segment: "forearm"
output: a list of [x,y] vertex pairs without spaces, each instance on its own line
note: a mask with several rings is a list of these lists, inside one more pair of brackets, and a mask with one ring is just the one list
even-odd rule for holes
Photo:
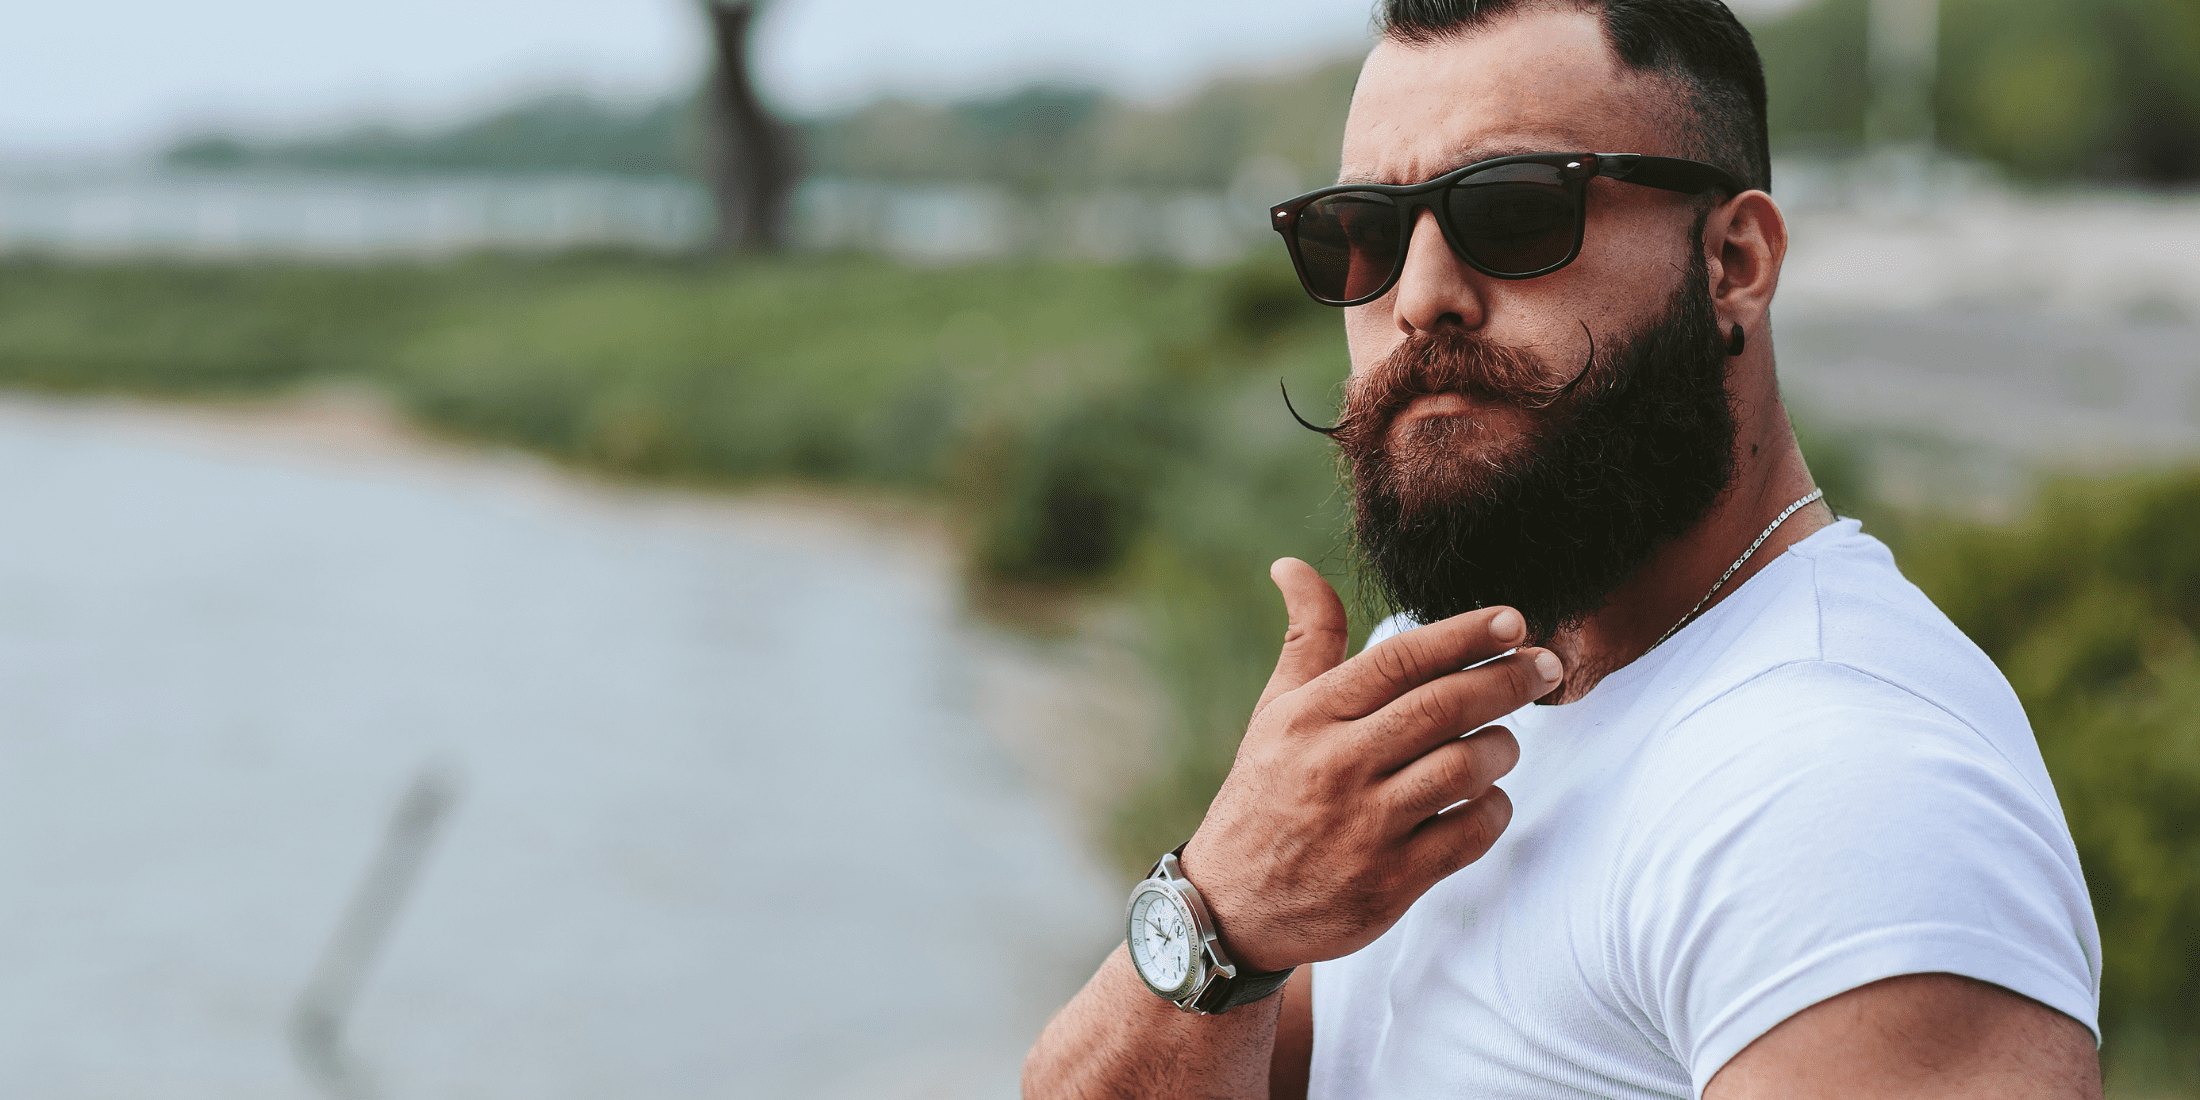
[[1281,996],[1273,997],[1217,1015],[1203,1016],[1186,1012],[1152,994],[1136,976],[1125,949],[1118,946],[1080,993],[1051,1020],[1025,1062],[1023,1089],[1026,1100],[1093,1100],[1141,1097],[1196,1098],[1200,1100],[1264,1100]]

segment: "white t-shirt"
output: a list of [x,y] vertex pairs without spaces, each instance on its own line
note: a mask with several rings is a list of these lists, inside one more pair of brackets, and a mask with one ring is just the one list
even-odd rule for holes
[[[1750,1042],[1802,1008],[1880,978],[1943,971],[2000,984],[2097,1028],[2100,940],[2067,826],[2020,705],[1998,670],[1898,571],[1887,549],[1846,519],[1803,539],[1694,623],[1569,706],[1530,706],[1504,720],[1522,746],[1519,765],[1502,783],[1516,806],[1511,826],[1483,859],[1439,883],[1380,938],[1353,955],[1313,966],[1312,1098],[1689,1097]],[[1398,632],[1394,619],[1371,642]]]

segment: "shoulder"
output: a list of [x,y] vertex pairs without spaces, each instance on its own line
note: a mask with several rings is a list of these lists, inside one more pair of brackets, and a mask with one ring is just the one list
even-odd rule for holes
[[1758,831],[1781,824],[1808,831],[1838,820],[1848,834],[1842,845],[1850,849],[1876,836],[1891,840],[1914,827],[1929,825],[1928,833],[1959,828],[1971,819],[1954,811],[1961,804],[1993,805],[1992,818],[2010,817],[2027,831],[2063,841],[2068,836],[2058,806],[2005,747],[2020,741],[2038,761],[2020,710],[2011,729],[1981,729],[1978,714],[1928,698],[1880,674],[1849,664],[1820,660],[1782,663],[1680,713],[1645,741],[1630,787],[1635,815],[1676,826],[1659,836],[1704,836],[1746,816]]
[[2092,1026],[2097,1001],[2100,947],[2076,854],[2022,710],[1999,671],[1897,570],[1884,547],[1849,526],[1816,535],[1762,579],[1644,680],[1646,735],[1623,783],[1625,826],[1606,897],[1615,992],[1668,1036],[1701,1085],[1735,1051],[1800,1009],[1870,982],[1909,973],[1947,972],[2010,988]]
[[1897,567],[1889,550],[1846,519],[1795,545],[1770,569],[1720,611],[1659,676],[1690,685],[1668,714],[1678,719],[1702,711],[1711,715],[1756,709],[1789,723],[1815,727],[1837,720],[1843,695],[1869,699],[1884,715],[1913,710],[1918,720],[1936,723],[1935,714],[1971,732],[1975,745],[1996,755],[2051,807],[2054,793],[2021,705],[2000,671]]
[[1658,1024],[1702,1083],[1737,1050],[1800,1009],[1870,982],[1909,973],[1949,972],[2012,989],[2092,1026],[2098,998],[2099,946],[2083,878],[2059,808],[1989,737],[1956,712],[1854,665],[1822,660],[1779,665],[1681,717],[1646,745],[1629,780],[1625,832],[1610,890],[1610,951],[1621,996]]

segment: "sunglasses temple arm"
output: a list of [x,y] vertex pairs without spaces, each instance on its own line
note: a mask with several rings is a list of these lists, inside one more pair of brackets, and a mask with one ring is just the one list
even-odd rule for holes
[[1739,194],[1744,188],[1731,174],[1714,165],[1682,159],[1635,154],[1597,154],[1598,175],[1638,185],[1687,194],[1698,194],[1715,188],[1731,194]]

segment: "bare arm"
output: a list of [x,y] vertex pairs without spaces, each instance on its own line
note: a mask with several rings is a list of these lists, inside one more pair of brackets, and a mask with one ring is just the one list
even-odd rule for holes
[[1266,1097],[1270,1055],[1281,997],[1274,997],[1218,1015],[1202,1016],[1182,1011],[1148,991],[1131,967],[1126,949],[1118,946],[1086,986],[1049,1024],[1028,1058],[1023,1076],[1026,1098],[1179,1097],[1200,1100]]
[[[1401,635],[1346,661],[1345,611],[1331,588],[1309,565],[1287,558],[1271,569],[1292,621],[1275,671],[1255,711],[1230,774],[1182,857],[1183,872],[1204,895],[1224,947],[1242,967],[1269,972],[1350,953],[1378,936],[1433,884],[1486,853],[1510,819],[1510,802],[1493,783],[1516,763],[1519,748],[1508,730],[1484,725],[1547,693],[1560,679],[1555,656],[1527,649],[1468,671],[1461,670],[1523,644],[1526,626],[1506,607],[1477,611]],[[1213,1016],[1188,1015],[1149,993],[1120,949],[1044,1031],[1024,1066],[1025,1097],[1268,1097],[1272,1059],[1292,1072],[1301,1095],[1311,1021],[1295,1001],[1288,1047],[1277,1052],[1277,1018],[1287,994]]]
[[2074,1019],[2002,987],[1946,973],[1892,977],[1836,996],[1801,1011],[1751,1043],[1716,1074],[1706,1088],[1703,1100],[1829,1100],[1854,1097],[2007,1100],[2099,1100],[2103,1090],[2092,1032]]

